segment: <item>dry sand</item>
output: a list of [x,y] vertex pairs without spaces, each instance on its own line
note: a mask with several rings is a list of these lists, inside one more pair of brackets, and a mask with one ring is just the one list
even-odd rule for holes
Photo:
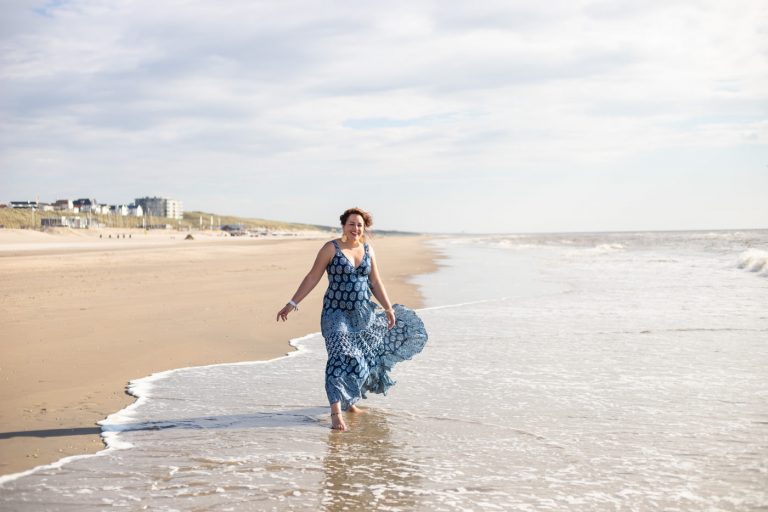
[[[140,230],[103,230],[101,239],[95,232],[49,234],[0,229],[0,425],[0,474],[14,473],[70,455],[95,452],[103,448],[96,422],[135,400],[124,392],[127,381],[177,367],[275,358],[291,350],[287,340],[319,330],[320,303],[326,285],[322,281],[287,323],[275,323],[276,312],[291,297],[325,239],[268,238],[262,239],[224,238],[194,232],[196,240],[184,241],[184,234],[163,232],[146,235]],[[379,237],[374,242],[380,269],[392,301],[420,308],[422,299],[416,286],[408,282],[410,276],[435,270],[434,255],[419,237]]]

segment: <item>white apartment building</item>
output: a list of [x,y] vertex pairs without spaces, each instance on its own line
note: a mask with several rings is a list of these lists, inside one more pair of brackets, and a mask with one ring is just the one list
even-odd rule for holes
[[174,219],[183,219],[183,211],[182,202],[178,200],[172,199],[166,199],[166,217]]

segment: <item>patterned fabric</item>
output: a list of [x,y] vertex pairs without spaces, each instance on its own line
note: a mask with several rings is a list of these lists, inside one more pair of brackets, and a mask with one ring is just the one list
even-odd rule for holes
[[326,391],[330,404],[340,401],[343,411],[366,395],[368,391],[385,394],[394,383],[388,373],[396,363],[411,358],[422,350],[428,337],[422,321],[412,310],[398,304],[393,306],[397,320],[394,328],[388,330],[386,314],[381,308],[370,300],[371,294],[369,279],[371,268],[368,244],[364,244],[365,254],[359,266],[355,267],[342,252],[338,244],[334,239],[336,253],[327,268],[329,285],[325,294],[321,322],[321,330],[324,337],[328,356],[326,368]]

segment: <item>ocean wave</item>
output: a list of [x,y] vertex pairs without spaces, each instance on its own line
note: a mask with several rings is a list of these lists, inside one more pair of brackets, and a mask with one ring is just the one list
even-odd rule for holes
[[625,245],[618,243],[604,243],[596,246],[592,248],[592,252],[601,253],[605,253],[621,251],[625,250]]
[[493,248],[521,250],[535,250],[552,248],[557,249],[568,248],[580,253],[597,254],[624,251],[627,247],[623,240],[621,242],[588,235],[577,234],[570,238],[557,235],[498,235],[451,238],[442,242],[448,245],[462,245],[481,246]]
[[738,268],[757,273],[763,276],[768,276],[768,252],[766,251],[754,249],[750,249],[741,253],[738,259]]
[[523,235],[506,235],[502,237],[493,236],[479,237],[466,237],[447,239],[443,242],[448,245],[481,246],[493,248],[510,249],[538,249],[552,244],[542,242],[530,241]]
[[584,247],[573,247],[564,251],[565,255],[572,258],[592,258],[622,252],[626,250],[626,245],[619,243],[602,243],[596,245]]

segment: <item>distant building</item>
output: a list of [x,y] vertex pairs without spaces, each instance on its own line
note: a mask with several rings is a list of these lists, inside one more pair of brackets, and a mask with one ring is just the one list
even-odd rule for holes
[[166,215],[168,218],[179,219],[179,220],[183,219],[183,211],[182,202],[177,200],[171,199],[167,199],[166,206]]
[[96,220],[85,217],[77,217],[69,217],[69,227],[77,229],[86,229],[91,227],[96,228],[100,227],[100,224]]
[[38,209],[38,201],[11,201],[10,204],[11,208],[24,209]]
[[147,197],[143,198],[135,198],[135,204],[141,206],[145,215],[148,216],[165,217],[165,203],[163,198],[155,197]]
[[53,202],[53,207],[55,211],[69,211],[73,209],[73,201],[69,199],[60,199]]
[[95,199],[86,198],[82,198],[73,201],[73,209],[77,209],[75,211],[86,213],[90,212],[97,213],[98,204]]
[[86,229],[90,227],[99,227],[98,223],[87,218],[82,218],[78,216],[73,216],[69,217],[61,216],[62,217],[46,218],[41,219],[41,227],[65,227],[77,229]]
[[109,213],[113,215],[126,216],[130,215],[129,214],[129,209],[128,205],[113,205],[109,207]]
[[27,209],[47,211],[53,211],[53,206],[48,203],[44,203],[37,201],[11,201],[11,208],[23,209]]
[[129,206],[128,204],[128,216],[142,217],[144,216],[144,212],[142,207],[143,206],[134,204],[130,204]]
[[183,213],[182,202],[174,199],[157,197],[145,197],[135,199],[135,204],[142,207],[145,215],[175,219],[183,219]]
[[41,218],[41,227],[68,227],[69,223],[67,217],[61,216],[62,217],[48,218]]

